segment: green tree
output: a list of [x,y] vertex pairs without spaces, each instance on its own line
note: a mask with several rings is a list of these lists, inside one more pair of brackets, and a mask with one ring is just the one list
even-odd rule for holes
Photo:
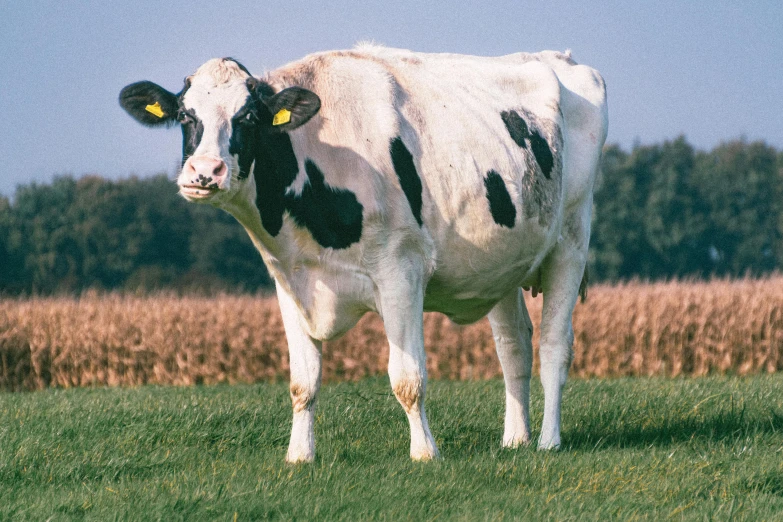
[[107,182],[98,178],[84,178],[78,182],[78,196],[71,210],[81,240],[84,262],[82,269],[83,284],[108,288],[122,287],[152,289],[169,285],[189,268],[190,262],[188,243],[191,232],[189,214],[185,203],[176,196],[176,187],[163,176],[142,180],[132,178],[116,182]]
[[741,276],[747,273],[756,275],[768,272],[780,266],[776,253],[780,251],[781,188],[777,154],[775,150],[762,142],[747,143],[744,139],[721,144],[711,152],[698,155],[694,172],[695,183],[709,219],[706,234],[712,264],[711,271],[719,275]]
[[7,293],[17,294],[29,288],[30,282],[24,269],[24,255],[21,232],[16,222],[10,201],[4,197],[0,197],[0,267],[0,295]]
[[67,218],[67,213],[75,197],[75,181],[69,177],[57,177],[50,186],[34,184],[18,187],[13,212],[15,216],[14,222],[18,225],[19,245],[23,259],[23,269],[27,274],[29,285],[28,290],[34,293],[51,293],[59,288],[74,289],[78,279],[79,254],[72,227]]
[[777,203],[775,211],[777,218],[777,232],[775,249],[775,265],[777,270],[783,269],[783,151],[780,151],[777,156],[777,176],[775,182],[776,191],[774,196]]
[[635,176],[627,167],[628,154],[615,144],[604,148],[602,166],[594,197],[594,213],[592,226],[590,247],[591,277],[596,280],[616,280],[626,275],[625,257],[632,254],[641,240],[641,226],[638,220],[638,193]]
[[[198,205],[190,205],[191,221],[195,230],[209,231],[209,233],[191,235],[190,250],[193,261],[190,286],[200,286],[206,288],[214,288],[223,285],[248,291],[255,291],[261,288],[270,287],[272,283],[261,257],[255,248],[245,230],[227,213],[212,207]],[[199,285],[198,278],[204,283]]]
[[682,136],[673,141],[666,141],[663,145],[654,147],[654,161],[644,172],[644,176],[649,176],[643,217],[646,241],[654,254],[652,263],[645,265],[644,276],[653,279],[696,274],[701,273],[703,264],[708,257],[707,249],[701,244],[706,225],[693,182],[693,173],[695,158],[695,151]]

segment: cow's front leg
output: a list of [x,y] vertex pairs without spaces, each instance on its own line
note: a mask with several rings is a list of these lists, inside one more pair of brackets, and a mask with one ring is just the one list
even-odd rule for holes
[[420,277],[407,272],[392,280],[390,284],[380,288],[381,313],[390,347],[388,371],[393,392],[406,413],[410,426],[411,434],[410,455],[413,460],[430,460],[439,456],[437,447],[430,431],[425,411],[425,400],[427,381],[423,333],[423,285]]
[[313,339],[305,332],[301,325],[300,313],[292,298],[277,285],[277,293],[288,343],[290,364],[290,392],[293,405],[293,419],[291,436],[286,458],[287,463],[312,462],[315,455],[314,422],[315,404],[321,381],[321,342]]

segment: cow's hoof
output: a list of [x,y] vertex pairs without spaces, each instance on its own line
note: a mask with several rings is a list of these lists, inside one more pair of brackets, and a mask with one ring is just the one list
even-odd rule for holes
[[538,450],[547,451],[555,451],[560,449],[560,442],[559,437],[558,439],[554,439],[547,441],[539,441]]
[[515,435],[505,436],[504,435],[501,446],[504,448],[513,449],[529,446],[531,441],[529,435],[523,435],[513,434]]
[[300,452],[293,452],[289,450],[287,454],[285,459],[288,464],[299,464],[312,463],[314,460],[314,454],[310,453]]
[[412,461],[419,462],[426,462],[441,459],[440,455],[437,449],[433,450],[428,448],[428,449],[423,451],[417,452],[411,452],[410,456]]

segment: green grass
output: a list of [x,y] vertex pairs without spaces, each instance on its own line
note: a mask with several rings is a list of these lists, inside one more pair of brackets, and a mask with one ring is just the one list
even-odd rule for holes
[[[53,390],[33,393],[0,394],[0,520],[225,520],[294,519],[478,520],[511,519],[783,520],[783,375],[742,378],[570,380],[565,395],[562,451],[541,453],[529,447],[513,451],[498,448],[502,432],[502,382],[431,382],[428,400],[430,422],[444,459],[433,463],[410,463],[407,420],[383,379],[325,386],[318,406],[316,463],[291,467],[283,463],[290,427],[290,405],[285,384],[178,388],[96,389]],[[540,428],[543,400],[537,381],[533,391],[533,433]]]

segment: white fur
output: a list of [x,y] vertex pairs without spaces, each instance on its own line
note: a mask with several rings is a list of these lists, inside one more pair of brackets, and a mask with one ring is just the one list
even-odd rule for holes
[[[560,403],[570,361],[573,336],[571,317],[587,258],[593,185],[608,127],[604,82],[595,70],[574,63],[569,55],[550,51],[493,58],[428,54],[364,45],[354,50],[315,54],[266,74],[263,78],[277,90],[294,85],[312,90],[321,97],[322,109],[310,122],[290,133],[301,173],[289,191],[298,194],[304,185],[304,162],[308,157],[318,165],[330,186],[353,191],[364,208],[362,240],[343,250],[324,249],[286,215],[281,232],[273,238],[264,229],[256,207],[253,175],[241,182],[236,179],[236,163],[227,153],[231,117],[245,102],[244,72],[213,61],[204,65],[194,76],[184,102],[205,122],[205,134],[197,153],[222,158],[231,168],[230,182],[211,201],[235,215],[249,233],[276,282],[291,355],[292,392],[308,397],[305,408],[296,410],[287,460],[306,461],[314,459],[313,410],[320,383],[320,342],[344,334],[366,311],[377,311],[383,318],[390,346],[389,373],[391,384],[411,424],[411,458],[427,460],[439,455],[425,415],[426,374],[422,327],[423,309],[442,311],[459,323],[474,322],[489,313],[506,382],[506,418],[502,445],[511,447],[530,442],[529,385],[532,358],[531,325],[519,286],[533,284],[545,293],[541,334],[541,378],[546,395],[540,448],[552,448],[560,445]],[[536,173],[530,147],[524,150],[514,143],[498,114],[511,108],[523,111],[545,136],[561,160],[562,171],[552,183],[550,212],[543,212],[524,194]],[[399,135],[410,151],[423,186],[422,227],[418,225],[397,179],[390,155],[390,141]],[[502,175],[517,212],[513,229],[496,225],[489,211],[484,179],[490,168]],[[562,132],[562,146],[555,137],[555,128]]]

